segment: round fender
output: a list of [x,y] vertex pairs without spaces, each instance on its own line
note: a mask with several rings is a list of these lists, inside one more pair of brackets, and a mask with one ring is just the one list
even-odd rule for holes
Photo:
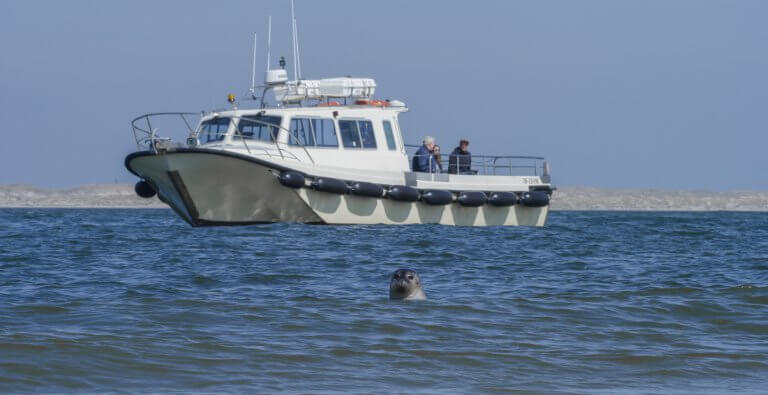
[[492,192],[488,198],[488,203],[494,206],[502,207],[511,206],[518,202],[518,198],[516,194],[512,192]]
[[451,203],[453,200],[453,195],[450,191],[444,190],[426,190],[422,193],[421,200],[424,202],[431,205],[445,205]]
[[458,194],[457,202],[463,206],[470,207],[478,207],[483,205],[487,202],[487,197],[485,193],[480,191],[465,191]]
[[156,193],[155,189],[153,188],[151,184],[144,180],[141,180],[135,184],[134,190],[137,195],[143,198],[152,198]]
[[545,206],[549,204],[550,197],[548,193],[543,191],[532,191],[523,193],[521,199],[521,203],[526,206],[533,207],[541,207]]
[[281,184],[287,187],[294,188],[302,188],[305,184],[305,179],[304,175],[298,172],[286,170],[281,172],[278,178]]
[[323,192],[341,194],[346,194],[348,191],[348,185],[343,181],[338,179],[330,178],[321,178],[323,177],[314,179],[311,185],[313,189]]
[[411,202],[417,201],[419,198],[419,193],[416,189],[406,186],[392,186],[387,190],[387,195],[390,199],[398,201]]
[[356,182],[351,184],[349,189],[350,193],[356,195],[361,196],[374,197],[379,198],[384,196],[384,188],[380,185],[371,183],[363,182]]

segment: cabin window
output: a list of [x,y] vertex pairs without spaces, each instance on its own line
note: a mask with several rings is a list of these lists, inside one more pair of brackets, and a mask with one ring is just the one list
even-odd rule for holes
[[197,137],[201,144],[219,141],[223,140],[228,130],[231,119],[227,117],[211,119],[202,122]]
[[390,150],[396,150],[396,145],[394,136],[392,128],[390,121],[383,121],[383,127],[385,134],[386,139],[388,148]]
[[344,120],[340,120],[339,123],[340,132],[342,139],[343,146],[346,148],[361,148],[360,136],[357,125],[357,121]]
[[372,121],[358,121],[358,126],[360,131],[362,143],[362,148],[375,148],[377,147],[373,129]]
[[289,145],[313,146],[315,145],[315,141],[310,122],[310,119],[304,118],[293,118],[291,122],[291,135],[289,139]]
[[310,123],[314,132],[316,145],[322,147],[338,147],[338,139],[334,123],[332,119],[311,119]]
[[343,146],[346,148],[376,148],[376,142],[371,121],[363,120],[340,120],[339,125]]
[[309,147],[317,146],[318,147],[339,147],[333,120],[329,119],[311,118],[293,118],[291,122],[291,136],[289,140],[289,145],[301,145]]
[[241,117],[238,125],[239,135],[234,136],[235,139],[245,138],[266,141],[273,141],[278,135],[281,122],[281,117],[277,116],[273,116],[258,114],[253,115],[245,115]]

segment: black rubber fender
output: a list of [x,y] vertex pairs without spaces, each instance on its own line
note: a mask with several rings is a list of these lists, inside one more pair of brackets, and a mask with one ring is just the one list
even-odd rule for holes
[[350,185],[349,192],[354,195],[379,198],[383,197],[385,192],[384,187],[378,184],[369,183],[365,182],[355,182]]
[[407,186],[399,185],[390,187],[387,191],[387,195],[390,199],[398,201],[409,202],[413,202],[418,201],[419,197],[419,192],[415,189],[411,187]]
[[316,179],[311,183],[312,188],[318,191],[330,193],[343,194],[347,194],[349,186],[343,181],[338,179],[321,177]]
[[468,207],[477,207],[481,206],[485,204],[487,200],[487,196],[484,192],[478,191],[463,191],[465,192],[460,192],[457,198],[457,201],[460,205]]
[[151,198],[155,196],[156,192],[150,183],[144,180],[141,180],[135,184],[134,190],[137,195],[143,198]]
[[547,192],[543,191],[531,191],[523,193],[520,200],[523,205],[531,207],[541,207],[549,205],[550,196]]
[[488,198],[488,203],[493,206],[504,207],[515,205],[518,201],[518,196],[513,192],[491,192]]
[[424,202],[431,205],[444,205],[452,203],[453,199],[453,195],[450,191],[444,190],[426,190],[422,193],[421,200]]
[[300,188],[305,186],[305,176],[299,172],[287,170],[281,172],[278,177],[281,184],[287,187],[294,188]]

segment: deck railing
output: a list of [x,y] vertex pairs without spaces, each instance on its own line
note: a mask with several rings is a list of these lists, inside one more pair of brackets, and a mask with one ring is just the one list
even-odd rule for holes
[[549,176],[549,170],[548,165],[544,157],[532,156],[500,155],[471,155],[468,161],[466,156],[458,155],[452,160],[449,152],[440,152],[440,161],[433,154],[421,155],[414,155],[420,145],[405,144],[412,164],[414,157],[426,157],[428,166],[425,172],[430,173],[443,173],[469,175],[497,175],[520,176]]
[[[131,125],[138,150],[149,150],[158,153],[158,148],[176,146],[183,146],[179,143],[173,144],[171,137],[160,137],[157,133],[157,128],[158,120],[164,125],[170,120],[176,119],[176,125],[180,120],[185,125],[190,135],[195,133],[195,129],[193,128],[189,118],[196,116],[199,118],[200,113],[178,112],[160,112],[158,113],[151,113],[140,116],[132,120]],[[198,120],[192,122],[197,126]]]
[[[139,150],[149,150],[155,153],[174,148],[199,146],[197,126],[203,113],[177,112],[162,112],[145,114],[132,120],[133,135]],[[458,154],[452,162],[450,153],[441,153],[440,161],[432,154],[425,155],[428,163],[427,169],[435,168],[434,173],[441,173],[475,175],[504,175],[549,177],[549,168],[545,158],[536,156],[486,155],[471,155],[470,163],[466,163],[466,157]],[[303,143],[286,128],[276,124],[266,122],[253,115],[243,115],[238,118],[267,126],[269,130],[273,149],[248,144],[248,138],[242,135],[233,118],[230,117],[230,125],[234,127],[234,136],[241,137],[236,141],[242,141],[243,146],[250,155],[260,155],[302,161],[294,152],[285,149],[285,146],[301,147],[308,160],[314,164],[314,159]],[[174,142],[170,137],[160,137],[157,133],[159,122],[165,126],[174,119],[177,124],[181,120],[188,133],[186,143]],[[405,145],[411,161],[420,145]],[[288,142],[279,142],[278,135],[282,129],[288,137]],[[178,124],[170,127],[178,131]]]
[[[174,148],[193,147],[199,145],[198,136],[199,130],[192,127],[192,124],[199,125],[202,113],[176,112],[148,113],[133,119],[131,123],[138,150],[148,150],[156,153],[160,151]],[[291,134],[289,130],[279,125],[263,121],[254,116],[243,115],[238,119],[245,119],[251,122],[261,124],[268,127],[271,137],[270,141],[277,153],[265,148],[248,144],[248,138],[242,135],[240,130],[235,123],[234,118],[230,118],[230,126],[234,126],[234,136],[241,137],[236,141],[241,141],[247,152],[251,155],[264,155],[270,157],[279,157],[283,159],[290,159],[301,161],[295,154],[281,146],[289,145],[301,147],[309,161],[314,164],[314,159],[301,141]],[[162,120],[164,125],[175,120],[177,124],[182,121],[188,132],[186,143],[175,142],[169,137],[162,137],[157,134],[157,121]],[[284,130],[288,138],[288,144],[279,142],[278,135],[280,130]],[[177,125],[173,125],[172,129],[179,129]],[[196,118],[195,122],[190,122],[192,117]],[[276,128],[278,132],[274,133]]]

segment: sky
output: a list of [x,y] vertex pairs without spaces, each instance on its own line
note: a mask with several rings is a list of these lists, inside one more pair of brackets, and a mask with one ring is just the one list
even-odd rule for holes
[[[405,142],[418,143],[425,134],[434,135],[445,152],[451,150],[461,136],[470,137],[472,154],[542,155],[549,161],[555,186],[724,190],[768,190],[768,0],[542,1],[295,1],[304,78],[324,78],[350,75],[376,79],[378,97],[405,101],[410,111],[400,116]],[[132,183],[137,180],[123,168],[124,156],[136,149],[129,121],[143,113],[166,111],[198,111],[226,107],[227,93],[245,94],[251,83],[253,33],[259,36],[257,66],[260,78],[266,65],[265,49],[268,14],[273,18],[272,60],[284,54],[291,65],[290,1],[5,1],[0,2],[0,184],[26,184],[59,188],[98,183]]]

